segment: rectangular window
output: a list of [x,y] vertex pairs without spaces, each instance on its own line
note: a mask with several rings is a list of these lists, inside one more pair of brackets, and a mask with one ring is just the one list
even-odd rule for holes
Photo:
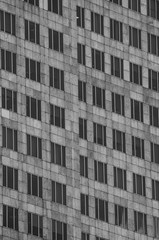
[[83,28],[85,27],[85,17],[84,8],[77,6],[76,9],[76,14],[77,22],[77,26]]
[[112,2],[116,4],[118,4],[122,6],[122,0],[110,0],[110,2]]
[[124,78],[123,71],[124,71],[123,68],[123,59],[117,58],[119,57],[111,56],[111,75],[113,75],[122,79]]
[[4,166],[3,164],[3,186],[4,186],[11,189],[16,190],[18,190],[18,170],[10,167],[8,166]]
[[147,219],[146,214],[140,212],[134,211],[134,219],[135,227],[135,231],[141,234],[147,234]]
[[94,143],[101,145],[106,146],[106,127],[100,124],[94,123],[93,122],[94,137]]
[[43,217],[36,214],[35,214],[28,212],[28,234],[29,234],[40,237],[42,238],[43,236]]
[[64,223],[56,220],[52,220],[52,240],[59,240],[57,239],[63,240],[67,240],[67,225]]
[[49,72],[50,86],[60,90],[64,91],[64,71],[53,67],[49,66]]
[[132,10],[140,13],[141,9],[141,2],[140,1],[142,0],[129,0],[128,5],[129,9],[131,9]]
[[2,108],[15,112],[17,112],[17,92],[7,89],[2,87]]
[[159,144],[153,143],[151,141],[150,145],[151,143],[151,162],[153,162],[159,164]]
[[52,182],[52,201],[60,204],[66,205],[66,185],[53,181]]
[[140,195],[145,196],[146,196],[146,192],[145,181],[145,177],[140,175],[136,174],[133,173],[133,192]]
[[2,146],[6,148],[10,149],[14,151],[17,151],[17,146],[18,142],[17,135],[17,130],[16,130],[6,127],[3,126],[2,129]]
[[96,219],[103,221],[108,222],[108,202],[104,200],[96,198],[95,199],[95,215]]
[[27,78],[40,83],[40,62],[38,62],[34,60],[27,58],[25,60],[25,66],[26,78]]
[[122,23],[113,19],[110,19],[110,38],[118,41],[123,42],[123,30]]
[[81,214],[88,216],[89,216],[89,199],[88,195],[82,194],[81,195]]
[[140,158],[144,159],[144,140],[137,137],[132,136],[132,155],[137,157]]
[[65,128],[65,109],[54,105],[50,104],[50,123],[55,126],[63,128]]
[[158,36],[151,34],[148,33],[148,52],[155,55],[159,56],[159,36]]
[[8,228],[13,229],[17,231],[18,231],[18,209],[7,205],[3,205],[3,226]]
[[62,5],[62,0],[48,0],[48,11],[50,11],[54,13],[62,16],[62,7],[63,3]]
[[91,12],[91,31],[92,31],[99,34],[104,35],[104,17],[101,15],[94,12]]
[[85,140],[87,140],[87,120],[82,118],[79,118],[79,138],[81,138]]
[[78,80],[78,97],[79,101],[87,102],[86,101],[86,83],[82,81]]
[[123,228],[127,228],[128,226],[128,219],[127,208],[126,208],[122,206],[118,205],[115,204],[115,225],[119,226]]
[[63,53],[63,33],[50,29],[49,30],[49,48],[59,52],[62,53]]
[[126,153],[125,144],[125,133],[118,130],[113,129],[113,149],[115,149],[124,153]]
[[137,29],[133,27],[129,26],[129,45],[139,49],[141,49],[141,30]]
[[149,87],[149,89],[153,90],[154,91],[159,92],[159,72],[157,72],[153,70],[149,69],[148,72]]
[[152,180],[152,199],[155,200],[159,201],[159,181],[155,180]]
[[120,168],[114,167],[114,187],[121,188],[119,189],[127,190],[127,185],[126,174],[126,170]]
[[139,65],[132,63],[130,63],[130,82],[133,82],[134,83],[142,86],[142,67]]
[[34,119],[41,120],[41,101],[31,97],[27,96],[26,97],[26,116],[30,117]]
[[98,182],[107,184],[107,164],[94,160],[94,173],[95,181],[99,181]]
[[35,6],[39,6],[39,0],[24,0],[24,1],[29,3],[30,4],[31,4]]
[[93,89],[93,94],[92,92],[93,98],[93,105],[101,108],[105,109],[105,90],[98,87],[93,86],[92,91]]
[[135,100],[133,99],[131,99],[131,118],[138,121],[143,122],[143,103]]
[[31,21],[25,20],[25,40],[27,40],[31,42],[36,44],[40,44],[40,25],[35,23]]
[[15,14],[14,16],[13,14],[0,10],[0,30],[7,33],[15,36],[16,30]]
[[124,116],[125,112],[124,100],[124,96],[120,95],[116,93],[113,93],[112,91],[112,111],[116,113]]
[[159,20],[159,0],[147,0],[147,15],[155,19]]
[[99,237],[96,237],[96,240],[107,240],[107,239]]
[[65,153],[65,146],[64,146],[51,142],[51,162],[58,165],[66,167],[64,166],[66,166]]
[[157,217],[153,217],[153,226],[154,236],[155,238],[159,238],[159,218]]
[[87,233],[81,232],[81,240],[89,240],[89,234]]
[[92,68],[99,70],[103,72],[104,72],[104,52],[102,52],[98,50],[92,48]]
[[6,71],[10,72],[14,74],[16,74],[16,54],[12,52],[2,49],[1,50],[1,69],[5,70]]
[[155,127],[159,127],[159,109],[158,108],[153,106],[149,106],[149,110],[150,114],[149,113],[150,117],[150,125]]
[[84,156],[80,155],[80,175],[84,177],[88,178],[88,158]]
[[85,65],[85,45],[78,43],[77,44],[77,57],[78,63],[83,64],[81,65]]
[[37,196],[38,197],[42,198],[42,177],[37,176],[29,173],[27,173],[27,191],[29,195]]
[[42,142],[41,138],[35,137],[37,136],[32,136],[27,134],[27,155],[35,157],[42,159]]

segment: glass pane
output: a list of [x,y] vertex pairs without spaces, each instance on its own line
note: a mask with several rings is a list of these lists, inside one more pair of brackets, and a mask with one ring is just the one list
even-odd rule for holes
[[11,33],[11,14],[10,14],[6,12],[5,13],[5,30],[7,33]]
[[6,51],[6,70],[10,72],[12,72],[12,68],[11,59],[11,52],[7,51]]
[[31,22],[29,22],[30,30],[30,41],[34,43],[35,43],[35,23]]
[[104,182],[103,169],[103,164],[100,162],[98,162],[98,178],[99,182],[102,182],[100,183]]
[[36,66],[35,61],[31,60],[30,61],[30,79],[32,80],[36,80]]
[[9,128],[7,130],[7,148],[12,149],[13,149],[13,130]]
[[57,239],[59,240],[63,240],[62,237],[63,233],[62,235],[62,223],[58,221],[57,224]]
[[32,176],[32,195],[37,196],[38,196],[38,181],[37,176],[33,175]]
[[32,156],[37,157],[37,138],[33,136],[32,137]]
[[33,217],[33,235],[39,236],[38,235],[38,215],[34,214],[32,215]]
[[11,90],[7,90],[7,108],[8,110],[12,110],[12,91]]
[[57,144],[55,145],[56,151],[56,163],[60,165],[61,165],[61,146]]
[[60,89],[59,80],[59,70],[55,68],[54,69],[54,87],[58,89]]
[[56,199],[57,203],[61,203],[62,205],[62,185],[60,183],[56,183]]
[[60,107],[56,107],[55,105],[55,126],[61,127],[60,126]]
[[35,119],[36,119],[36,99],[32,98],[31,99],[31,117]]
[[13,189],[13,168],[9,167],[8,168],[8,187],[12,189]]
[[54,50],[59,51],[59,35],[57,31],[53,31],[53,48]]
[[8,227],[13,229],[13,220],[14,222],[13,215],[13,208],[8,206]]

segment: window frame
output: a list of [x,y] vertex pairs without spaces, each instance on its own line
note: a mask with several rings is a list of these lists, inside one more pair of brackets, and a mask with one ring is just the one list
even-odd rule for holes
[[[8,34],[10,34],[14,36],[16,36],[16,16],[14,14],[1,10],[0,11],[0,31],[2,31]],[[10,22],[9,27],[11,29],[6,29],[8,28],[7,24],[8,20]],[[9,19],[6,18],[8,17]]]
[[[105,94],[105,89],[100,88],[93,85],[92,86],[92,91],[93,101],[93,105],[100,108],[105,109],[105,99],[106,101]],[[100,97],[100,100],[101,104],[98,104],[99,99]]]
[[[36,136],[34,136],[32,135],[28,134],[26,135],[27,139],[27,155],[30,156],[37,158],[42,159],[42,139]],[[37,151],[33,152],[33,149],[35,149],[35,146],[34,148],[33,143],[34,145],[36,140],[36,150]]]
[[[43,217],[37,214],[29,212],[27,212],[27,220],[28,230],[28,234],[39,237],[43,238]],[[35,217],[36,217],[38,221],[37,224],[39,226],[35,226],[38,228],[38,232],[37,236],[34,232],[34,227],[35,229],[34,224]]]
[[83,28],[85,28],[85,12],[83,7],[77,6],[76,7],[76,12],[77,26]]
[[[25,27],[25,40],[29,41],[29,42],[40,45],[40,24],[34,22],[26,19],[24,19]],[[33,32],[34,32],[32,37],[31,33],[32,35],[32,31]]]
[[86,194],[81,193],[80,198],[81,212],[82,215],[89,216],[89,196]]
[[[57,230],[58,228],[62,230],[61,237],[62,237],[61,240],[67,240],[67,224],[63,222],[55,220],[56,219],[52,219],[52,225],[51,223],[52,228],[51,226],[52,238],[50,239],[55,240],[53,239],[58,239],[58,234]],[[55,230],[53,233],[53,229],[55,229]],[[54,224],[54,228],[53,226]]]
[[[108,223],[108,201],[98,198],[95,198],[95,218],[98,220],[103,221]],[[104,207],[103,211],[99,211],[102,210],[99,208],[103,207],[98,205],[103,205]],[[104,215],[102,216],[101,217],[101,212],[104,212],[102,214]]]
[[[107,184],[107,164],[96,160],[94,160],[94,180],[100,183],[102,183]],[[99,169],[101,164],[102,166],[102,174]],[[100,179],[101,177],[102,179],[102,180]]]
[[81,101],[85,102],[86,104],[86,82],[79,80],[78,81],[78,100]]
[[16,67],[17,69],[16,58],[16,53],[12,52],[6,50],[1,48],[1,69],[2,69],[13,74],[16,74],[17,71]]
[[[60,69],[53,67],[49,66],[49,74],[50,86],[54,88],[58,89],[62,91],[64,91],[64,71]],[[58,81],[58,85],[57,83]]]
[[[104,125],[93,122],[93,132],[94,138],[93,136],[94,142],[95,143],[97,144],[105,147],[106,145],[106,126],[104,126]],[[99,142],[99,132],[100,132],[99,128],[101,128],[102,135],[100,139],[101,142]]]
[[[142,66],[135,64],[131,62],[130,63],[130,82],[131,82],[135,84],[139,84],[138,85],[142,86]],[[135,72],[136,74],[135,67],[137,69],[137,73],[136,75],[138,76],[135,76]]]
[[[100,51],[96,49],[92,48],[91,50],[92,54],[92,68],[103,72],[105,71],[105,67],[104,56],[104,52]],[[99,61],[97,61],[97,58],[99,58]]]
[[[52,142],[51,143],[51,163],[57,164],[57,165],[61,166],[66,167],[66,151],[65,146]],[[57,147],[61,148],[60,149],[60,165],[58,160],[57,162],[57,155],[58,157],[57,151]]]
[[[146,236],[147,232],[147,218],[146,214],[145,214],[141,212],[134,211],[134,221],[135,225],[134,223],[135,227],[135,230],[134,228],[135,232],[137,232],[141,234],[145,234]],[[138,226],[139,222],[139,219],[137,218],[142,217],[142,224],[143,225],[142,228],[143,226],[142,232],[139,228],[139,224]],[[141,215],[142,213],[142,216]]]
[[[18,209],[14,207],[7,205],[3,204],[3,227],[6,227],[14,230],[17,231],[19,230],[19,226],[18,217],[19,219],[18,213]],[[12,211],[13,215],[11,216],[9,216],[10,211]],[[12,226],[9,225],[11,224]]]
[[[126,229],[128,228],[128,210],[127,208],[117,204],[114,205],[115,211],[115,225]],[[122,215],[122,216],[119,215],[123,214]],[[121,220],[121,224],[120,222]]]
[[[52,180],[51,185],[52,183],[52,202],[59,203],[57,204],[65,205],[66,207],[67,203],[67,198],[66,189],[66,185]],[[60,193],[58,193],[58,189],[57,185],[59,185],[60,189]],[[60,200],[58,199],[61,198]]]
[[[138,137],[132,136],[132,156],[139,157],[137,158],[145,159],[145,152],[144,154],[145,150],[144,145],[144,140]],[[139,146],[138,144],[139,142]],[[139,147],[140,149],[138,149]],[[139,150],[139,152],[137,151]]]
[[[141,4],[140,0],[129,0],[128,4],[128,8],[132,10],[133,11],[140,13],[141,11]],[[134,1],[135,3],[133,6]]]
[[133,27],[131,26],[129,26],[129,46],[132,46],[133,47],[141,50],[142,49],[141,42],[142,42],[141,39],[141,30]]
[[119,58],[115,56],[112,55],[110,56],[111,60],[111,75],[117,77],[121,79],[124,79],[124,63],[123,59]]
[[[111,18],[110,19],[110,38],[116,41],[118,41],[122,43],[123,43],[123,23]],[[115,31],[118,29],[118,32]]]
[[[27,194],[41,198],[43,198],[43,184],[42,177],[29,173],[27,173]],[[34,180],[36,179],[32,180],[34,179],[32,178],[36,178],[37,186],[37,191],[36,195],[33,191],[33,189],[36,188],[32,185],[34,185]]]
[[104,36],[104,16],[95,12],[92,12],[91,10],[91,31],[93,32],[101,35]]
[[119,168],[114,166],[114,187],[116,187],[125,191],[127,191],[127,177],[126,170],[124,169]]
[[81,155],[79,156],[80,162],[80,176],[87,178],[88,178],[88,158],[85,156]]
[[[18,133],[17,130],[13,129],[7,127],[2,125],[2,147],[12,150],[17,152],[18,150],[18,135],[17,137]],[[12,144],[10,141],[8,140],[12,140]],[[13,146],[8,146],[11,144]],[[8,135],[11,134],[11,136]]]
[[[116,113],[117,114],[121,114],[119,115],[125,116],[125,107],[124,96],[116,93],[114,92],[112,92],[112,112]],[[117,105],[119,102],[119,106]],[[118,109],[119,108],[121,109]]]
[[[52,12],[59,15],[60,16],[64,15],[63,14],[63,0],[55,0],[55,1],[53,0],[48,0],[48,11]],[[54,5],[58,8],[56,10],[54,7]],[[56,1],[55,5],[54,3]]]
[[144,117],[143,106],[143,102],[137,101],[139,100],[131,99],[130,98],[131,102],[131,119],[138,121],[143,123],[144,121]]

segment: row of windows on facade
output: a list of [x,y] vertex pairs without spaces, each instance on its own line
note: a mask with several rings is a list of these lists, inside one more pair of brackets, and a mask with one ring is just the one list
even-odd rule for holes
[[[17,231],[19,230],[19,226],[18,222],[19,218],[18,213],[18,209],[7,205],[3,205],[3,226]],[[43,238],[43,217],[39,215],[29,212],[27,212],[27,222],[28,234],[29,234]],[[119,226],[123,228],[128,228],[128,209],[120,205],[114,204],[115,218],[115,225]],[[52,220],[52,240],[67,240],[67,224],[56,220]],[[107,222],[108,224],[108,202],[101,199],[95,198],[95,213],[96,219]],[[147,215],[141,212],[134,211],[134,231],[143,234],[147,234]],[[89,210],[88,195],[81,194],[81,213],[87,216],[89,215]],[[153,223],[154,237],[159,237],[159,217],[153,217]],[[89,234],[81,232],[81,240],[89,240]],[[102,238],[96,237],[96,240],[105,240]]]

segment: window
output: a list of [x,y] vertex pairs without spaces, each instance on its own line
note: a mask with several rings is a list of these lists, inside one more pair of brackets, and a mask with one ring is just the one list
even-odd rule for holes
[[89,216],[89,200],[88,195],[82,194],[81,195],[81,214],[88,216]]
[[15,35],[16,30],[15,15],[12,14],[4,11],[0,10],[0,30],[7,33],[14,35]]
[[42,177],[37,176],[29,173],[27,173],[27,191],[29,195],[37,196],[38,197],[42,198]]
[[17,142],[18,144],[17,135],[17,130],[16,130],[6,127],[3,126],[2,129],[2,146],[6,148],[10,149],[14,151],[17,151]]
[[159,72],[154,71],[150,69],[149,68],[148,73],[149,85],[149,89],[153,90],[157,92],[159,92]]
[[153,162],[159,164],[159,144],[153,143],[151,141],[150,145],[151,143],[151,162]]
[[128,3],[129,10],[130,8],[132,10],[140,13],[141,5],[141,4],[140,0],[129,0]]
[[26,78],[33,80],[33,81],[40,82],[40,62],[38,62],[34,60],[26,58],[25,60],[26,74]]
[[8,89],[2,88],[2,108],[15,112],[17,112],[17,92],[13,91]]
[[111,56],[111,75],[113,75],[122,79],[124,78],[123,73],[123,59],[117,58],[119,57]]
[[124,153],[126,153],[125,144],[125,133],[118,130],[113,129],[113,149],[115,149]]
[[49,66],[49,74],[50,82],[50,86],[60,90],[64,91],[64,71],[59,69],[55,68]]
[[31,42],[36,44],[40,44],[40,28],[39,24],[37,24],[33,22],[26,20],[25,21],[25,40],[27,40]]
[[92,12],[91,13],[91,31],[92,31],[99,34],[104,35],[104,19],[102,15]]
[[10,167],[8,166],[4,166],[3,164],[3,186],[4,186],[11,189],[16,190],[18,190],[18,170]]
[[84,156],[80,155],[80,175],[84,177],[88,178],[88,158]]
[[122,5],[122,0],[111,0],[109,1],[117,4]]
[[52,201],[60,204],[66,205],[66,185],[58,183],[59,182],[52,181]]
[[147,15],[158,20],[159,20],[159,0],[147,0]]
[[142,67],[136,64],[132,63],[130,63],[130,81],[136,84],[141,85],[142,85]]
[[101,145],[106,146],[106,127],[100,124],[94,123],[93,122],[94,137],[94,143]]
[[6,51],[8,50],[1,49],[1,68],[6,71],[10,72],[14,74],[16,74],[16,54],[12,52]]
[[93,94],[92,92],[93,98],[93,105],[101,108],[105,109],[105,90],[98,87],[93,86],[92,91],[93,89]]
[[128,221],[127,208],[123,207],[124,206],[116,205],[115,203],[115,225],[119,226],[123,228],[127,228],[128,226]]
[[139,49],[141,49],[141,30],[137,29],[133,27],[129,26],[129,45]]
[[81,138],[85,140],[87,140],[87,120],[82,118],[79,118],[79,138]]
[[104,73],[104,52],[98,51],[100,50],[92,49],[92,68],[103,71]]
[[31,4],[35,6],[39,6],[39,0],[24,0],[24,1],[29,3],[30,4]]
[[42,159],[42,142],[41,138],[35,137],[37,136],[32,136],[27,134],[27,155],[35,157]]
[[3,205],[3,226],[9,228],[13,229],[17,231],[18,231],[18,209],[16,208],[5,205]]
[[151,34],[148,33],[148,52],[155,55],[159,56],[159,37],[155,35]]
[[124,96],[120,95],[116,93],[112,93],[112,111],[116,113],[124,116],[125,112],[124,100]]
[[132,155],[140,158],[144,159],[144,140],[137,137],[132,136]]
[[62,16],[62,0],[48,0],[48,11],[50,11],[56,14],[58,14]]
[[99,237],[96,237],[96,240],[107,240],[107,239]]
[[95,181],[99,181],[98,182],[107,184],[107,164],[94,160],[94,173]]
[[152,199],[159,201],[159,181],[155,180],[152,180]]
[[86,102],[86,83],[82,81],[78,80],[78,99],[81,101]]
[[53,220],[52,221],[52,240],[59,240],[57,239],[63,240],[67,240],[67,225],[64,223],[59,221]]
[[147,221],[146,214],[140,212],[134,211],[134,217],[135,227],[135,231],[141,234],[147,234]]
[[102,221],[108,222],[108,202],[104,200],[96,198],[95,199],[95,215],[96,219],[98,219]]
[[158,108],[153,106],[149,106],[150,116],[150,125],[157,127],[159,127],[159,109]]
[[77,43],[77,57],[78,63],[83,64],[81,65],[85,65],[85,45]]
[[39,216],[39,215],[28,212],[28,234],[29,234],[40,237],[42,238],[43,236],[43,220],[42,216]]
[[65,147],[61,145],[51,142],[51,162],[58,165],[66,167],[64,166],[66,166],[65,153]]
[[27,96],[26,97],[26,116],[39,120],[41,120],[41,101],[31,97]]
[[76,14],[77,22],[77,26],[83,28],[85,27],[85,19],[84,8],[77,6],[76,9]]
[[54,105],[50,104],[50,123],[55,126],[63,128],[65,128],[65,109]]
[[122,23],[113,19],[110,19],[110,38],[118,41],[123,42],[123,32]]
[[145,177],[140,175],[136,174],[133,173],[133,192],[140,195],[145,196],[146,196],[146,192],[145,181]]
[[154,228],[153,226],[154,234],[155,239],[156,238],[159,238],[159,218],[157,217],[153,217],[153,224]]
[[127,190],[127,185],[126,174],[126,170],[120,168],[114,167],[114,186],[121,189],[126,190]]
[[81,240],[89,240],[89,234],[87,233],[82,232],[81,235]]
[[49,30],[49,48],[59,52],[62,53],[63,53],[63,33],[61,33],[57,31],[50,29]]
[[131,99],[131,118],[138,121],[143,122],[143,103],[135,100],[133,99]]

